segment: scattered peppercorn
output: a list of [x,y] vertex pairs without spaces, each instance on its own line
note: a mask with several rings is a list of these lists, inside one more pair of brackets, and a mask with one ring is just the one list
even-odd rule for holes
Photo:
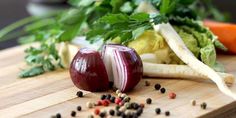
[[102,100],[102,105],[104,106],[108,106],[109,105],[109,101],[107,100]]
[[57,118],[61,118],[61,114],[59,113],[57,113],[55,117]]
[[172,92],[171,91],[168,95],[170,99],[175,99],[176,98],[176,94]]
[[92,108],[93,107],[93,103],[89,102],[88,101],[86,105],[88,108]]
[[142,109],[138,109],[136,112],[137,116],[140,116],[142,114],[143,110]]
[[126,118],[127,117],[125,113],[123,112],[122,111],[121,116],[122,118]]
[[119,104],[119,106],[123,106],[124,104],[124,102],[122,100]]
[[122,93],[120,97],[122,98],[125,98],[127,95],[123,93],[123,95]]
[[[133,114],[132,118],[138,118],[138,114],[137,113],[133,113]],[[140,115],[141,115],[141,114],[140,113]]]
[[114,116],[115,112],[112,108],[110,111],[109,109],[109,114],[112,116]]
[[116,90],[116,93],[117,95],[122,92],[120,90]]
[[96,115],[99,115],[100,113],[100,111],[97,107],[94,111],[95,116]]
[[79,97],[83,97],[83,92],[82,91],[78,91],[76,95]]
[[160,91],[160,92],[164,94],[166,90],[165,88],[161,88]]
[[102,96],[101,94],[101,100],[104,100],[106,97],[107,96],[103,94]]
[[152,99],[151,98],[147,98],[146,101],[147,104],[151,104],[152,103]]
[[129,102],[130,101],[130,97],[126,96],[123,100],[125,102]]
[[196,100],[191,100],[191,103],[194,107],[196,104]]
[[115,97],[113,96],[110,97],[110,102],[115,103]]
[[121,116],[122,112],[118,111],[116,113],[117,116]]
[[161,85],[157,83],[157,85],[156,83],[154,87],[156,90],[160,90],[161,86]]
[[160,108],[156,108],[155,110],[156,114],[160,114],[161,113],[161,109]]
[[137,103],[133,102],[132,104],[131,102],[131,107],[136,110],[140,107],[139,106]]
[[93,118],[95,117],[91,114],[87,117],[89,118]]
[[120,106],[117,105],[115,108],[117,111],[119,110]]
[[82,107],[81,106],[77,106],[77,111],[81,111],[82,109]]
[[109,100],[111,96],[111,94],[107,94],[105,99]]
[[127,109],[123,106],[119,108],[119,111],[123,112]]
[[116,104],[118,104],[122,101],[121,98],[116,98],[115,101]]
[[98,115],[103,118],[104,117],[106,116],[106,113],[104,112],[102,112]]
[[122,93],[118,93],[118,97],[121,97]]
[[114,84],[112,81],[109,81],[109,88],[112,89]]
[[167,110],[165,113],[166,116],[169,116],[170,114],[169,110],[168,112]]
[[149,81],[145,81],[145,86],[150,86],[150,82]]
[[96,105],[98,106],[102,105],[102,100],[98,100]]
[[72,111],[71,114],[72,117],[75,117],[76,116],[76,112],[74,111]]
[[202,109],[206,109],[207,105],[204,101],[201,105],[200,105]]
[[123,105],[127,108],[125,109],[131,109],[131,104],[127,102]]
[[146,107],[145,106],[145,104],[141,103],[139,106],[142,108]]

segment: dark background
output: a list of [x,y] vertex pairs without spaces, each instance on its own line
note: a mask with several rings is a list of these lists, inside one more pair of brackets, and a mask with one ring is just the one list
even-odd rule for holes
[[[26,9],[26,6],[29,1],[27,0],[0,0],[0,29],[1,29],[5,26],[16,21],[25,17],[29,16],[29,15]],[[232,18],[235,23],[236,21],[236,15],[234,15],[236,10],[235,11],[236,4],[236,0],[223,0],[225,1],[219,0],[213,0],[216,6],[218,6],[218,8],[224,11],[231,12]],[[10,47],[17,45],[17,41],[15,40],[8,40],[10,41],[1,42],[0,45],[0,50],[5,48]]]

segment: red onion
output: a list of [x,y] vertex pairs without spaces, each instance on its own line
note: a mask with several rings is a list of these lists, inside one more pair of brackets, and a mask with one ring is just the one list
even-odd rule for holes
[[94,92],[97,91],[102,91],[107,90],[109,86],[109,82],[107,74],[104,63],[103,62],[99,53],[99,52],[96,51],[91,49],[85,48],[83,48],[79,50],[75,56],[71,64],[70,71],[70,75],[74,84],[79,88],[82,89]]
[[134,49],[119,45],[115,45],[109,44],[111,45],[105,45],[102,49],[101,53],[102,56],[96,51],[89,49],[81,49],[76,55],[73,60],[71,64],[70,72],[72,80],[76,86],[82,89],[88,90],[91,91],[99,91],[106,90],[108,87],[109,80],[114,82],[114,85],[123,92],[129,91],[135,87],[141,79],[143,74],[143,67],[141,59]]

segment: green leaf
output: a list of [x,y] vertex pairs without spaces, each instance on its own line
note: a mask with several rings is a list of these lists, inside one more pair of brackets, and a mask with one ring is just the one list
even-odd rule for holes
[[78,7],[84,7],[89,6],[95,2],[97,0],[70,0],[67,2],[71,5]]
[[19,77],[23,78],[30,77],[34,76],[39,75],[45,72],[43,68],[44,67],[38,66],[37,67],[33,67],[29,69],[24,70],[20,72]]
[[162,0],[161,3],[160,9],[160,13],[164,15],[172,13],[176,8],[178,1],[179,0]]
[[124,14],[108,14],[104,16],[98,20],[98,22],[105,23],[112,25],[118,23],[123,23],[128,21],[129,19],[128,15]]
[[136,20],[134,21],[143,22],[151,20],[150,19],[149,14],[145,13],[134,13],[136,14],[132,14],[130,17],[131,20]]

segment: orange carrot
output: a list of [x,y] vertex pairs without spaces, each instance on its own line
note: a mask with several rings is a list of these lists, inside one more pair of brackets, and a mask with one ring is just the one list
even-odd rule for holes
[[229,52],[236,54],[236,24],[225,23],[213,21],[206,20],[205,22],[204,20],[204,25],[208,27],[209,27],[210,30],[217,36],[218,36],[219,39],[221,43],[222,43],[227,47]]

